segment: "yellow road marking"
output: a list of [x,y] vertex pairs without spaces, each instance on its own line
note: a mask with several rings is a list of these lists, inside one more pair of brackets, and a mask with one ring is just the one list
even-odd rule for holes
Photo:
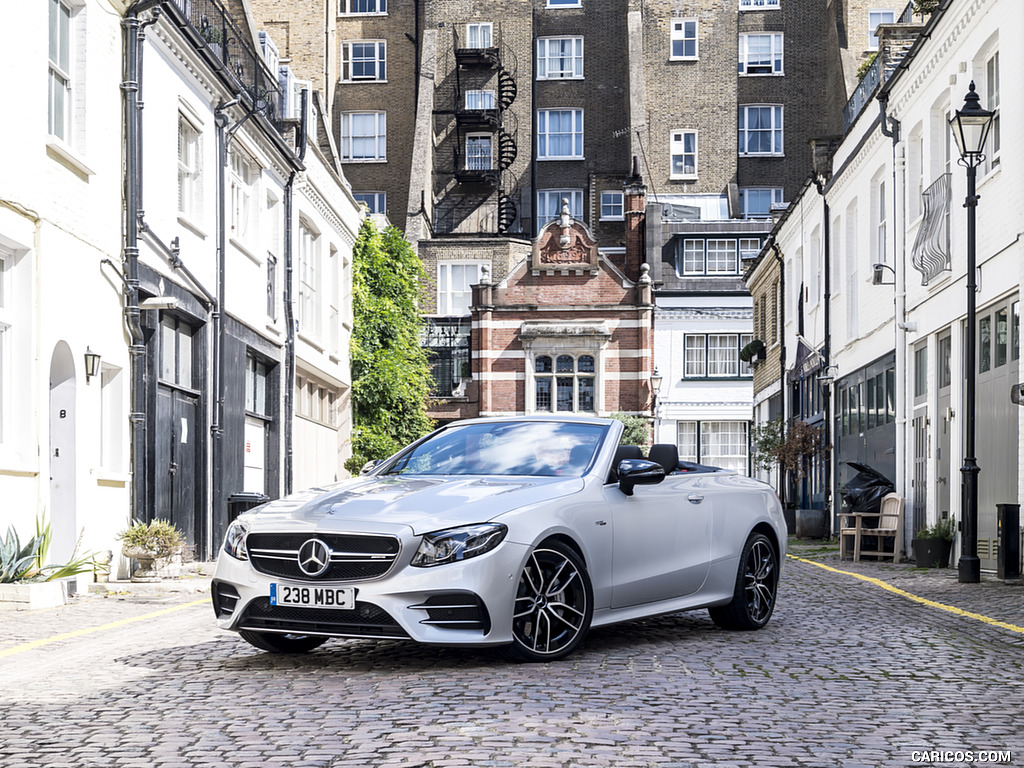
[[0,659],[35,649],[52,643],[75,638],[102,631],[113,629],[137,622],[151,619],[185,609],[208,603],[210,598],[195,601],[131,618],[121,620],[94,627],[76,630],[69,632],[20,644],[6,649],[0,649]]
[[1024,627],[997,620],[983,615],[967,611],[915,595],[893,586],[882,580],[856,573],[835,568],[821,563],[791,555],[786,556],[792,559],[801,562],[810,564],[831,572],[848,576],[870,583],[892,593],[902,596],[915,602],[953,614],[972,619],[997,627],[1024,635]]

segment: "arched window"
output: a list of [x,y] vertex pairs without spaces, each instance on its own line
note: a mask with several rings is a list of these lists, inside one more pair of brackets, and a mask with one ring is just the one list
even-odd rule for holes
[[535,407],[536,411],[559,412],[595,412],[596,366],[594,356],[585,354],[576,356],[568,354],[557,355],[554,361],[547,355],[542,355],[535,358],[534,372],[535,386]]

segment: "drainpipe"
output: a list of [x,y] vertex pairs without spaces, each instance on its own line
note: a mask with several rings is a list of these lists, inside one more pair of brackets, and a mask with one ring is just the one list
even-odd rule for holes
[[[294,270],[293,259],[293,206],[294,184],[298,171],[292,171],[285,188],[284,201],[284,244],[285,278],[283,288],[283,302],[286,330],[285,353],[284,398],[284,495],[288,495],[292,493],[294,446],[293,434],[294,420],[294,395],[296,364],[296,329],[292,301],[292,283]],[[307,131],[306,118],[309,93],[305,88],[301,94],[301,105],[299,134],[296,138],[296,153],[300,163],[303,161],[307,145]]]
[[[145,401],[147,388],[145,339],[141,324],[141,311],[139,307],[139,237],[138,220],[141,197],[141,155],[140,100],[141,50],[143,25],[139,18],[140,14],[157,4],[157,0],[144,0],[129,8],[122,23],[125,33],[125,74],[122,83],[125,134],[124,185],[124,241],[122,258],[125,281],[123,314],[130,340],[129,353],[130,375],[130,458],[132,477],[131,504],[131,519],[149,521],[145,503],[148,496],[148,478],[146,470],[146,412]],[[156,15],[145,24],[154,23]]]
[[[901,138],[900,121],[887,115],[887,97],[879,98],[882,134],[892,140],[894,160],[893,179],[893,227],[895,290],[895,368],[896,390],[901,395],[897,402],[895,445],[896,465],[895,491],[907,498],[907,407],[907,346],[905,248],[904,226],[905,222],[906,168],[905,143]],[[912,528],[914,515],[905,515],[905,523]]]
[[[780,393],[782,404],[782,418],[784,424],[788,422],[787,408],[788,396],[786,377],[785,311],[786,291],[784,258],[773,236],[770,245],[779,269],[780,282],[779,299],[780,304],[778,311],[779,325],[778,329],[780,345],[779,377],[780,385]],[[780,468],[779,487],[779,495],[784,506],[787,500],[787,488]]]
[[[830,212],[824,180],[820,175],[814,174],[813,181],[823,203],[823,268],[824,272],[823,321],[824,340],[823,345],[823,361],[826,368],[832,364],[830,334],[831,296],[831,253]],[[831,412],[833,384],[829,381],[824,388],[825,445],[831,445],[833,417]],[[836,451],[830,451],[825,466],[825,481],[824,486],[829,496],[826,506],[830,510],[834,497],[832,491],[833,463]]]

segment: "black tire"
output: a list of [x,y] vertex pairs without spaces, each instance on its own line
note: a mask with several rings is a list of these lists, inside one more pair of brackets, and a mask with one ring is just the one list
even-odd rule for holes
[[745,631],[758,630],[767,624],[775,608],[779,570],[777,553],[770,540],[763,534],[755,532],[748,539],[741,554],[733,598],[729,604],[708,608],[710,616],[717,626],[725,629]]
[[292,634],[280,634],[240,630],[239,635],[248,643],[261,650],[273,653],[306,653],[315,649],[327,641],[328,637]]
[[513,643],[501,649],[507,657],[516,661],[531,662],[548,662],[565,658],[577,648],[589,632],[593,611],[592,586],[583,561],[570,547],[555,542],[540,546],[532,552],[520,576],[514,603],[512,626]]

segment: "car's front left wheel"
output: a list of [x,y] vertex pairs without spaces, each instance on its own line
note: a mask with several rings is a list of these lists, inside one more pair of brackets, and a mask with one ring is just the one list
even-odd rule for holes
[[564,658],[579,646],[589,630],[593,612],[592,586],[584,563],[575,551],[562,543],[555,542],[540,546],[532,552],[520,575],[514,605],[512,629],[514,642],[504,649],[507,655],[517,661],[548,662]]
[[247,630],[240,630],[239,635],[246,641],[258,649],[273,653],[306,653],[325,643],[329,638],[320,636],[258,632]]
[[725,629],[742,630],[758,630],[768,623],[775,606],[779,573],[778,555],[771,541],[762,533],[754,532],[749,537],[742,551],[732,601],[725,605],[708,608],[709,614],[716,625]]

